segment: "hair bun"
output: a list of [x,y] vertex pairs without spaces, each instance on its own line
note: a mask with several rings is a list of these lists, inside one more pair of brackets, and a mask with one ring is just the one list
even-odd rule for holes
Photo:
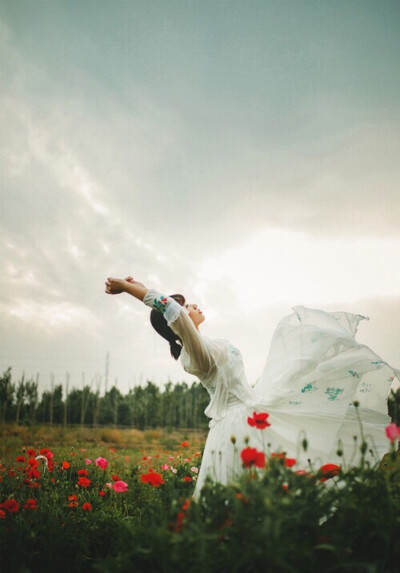
[[[171,355],[176,360],[178,360],[183,346],[180,339],[178,335],[174,333],[170,327],[168,326],[167,322],[162,313],[157,310],[152,309],[150,316],[150,321],[153,327],[163,338],[169,342]],[[185,298],[181,294],[171,295],[171,298],[175,299],[182,307],[185,303]]]
[[179,360],[178,359],[182,350],[182,346],[175,341],[170,341],[170,350],[171,354],[175,360]]

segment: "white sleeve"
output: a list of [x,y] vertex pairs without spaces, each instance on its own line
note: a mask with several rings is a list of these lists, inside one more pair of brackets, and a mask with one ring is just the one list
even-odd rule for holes
[[153,289],[149,289],[144,297],[143,302],[147,305],[163,314],[170,328],[181,340],[183,345],[191,360],[191,371],[193,368],[193,374],[201,378],[208,376],[215,366],[214,360],[204,342],[200,333],[189,316],[187,310],[171,297],[165,296]]

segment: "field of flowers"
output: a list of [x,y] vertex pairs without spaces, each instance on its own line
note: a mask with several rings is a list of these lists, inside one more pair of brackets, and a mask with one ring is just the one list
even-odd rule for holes
[[[121,447],[71,445],[55,446],[36,443],[16,446],[15,441],[3,440],[0,470],[0,562],[2,572],[71,571],[125,572],[130,571],[256,572],[261,571],[337,572],[352,571],[374,573],[399,571],[400,560],[400,459],[396,452],[400,437],[400,428],[392,423],[386,430],[391,451],[379,465],[372,467],[362,462],[359,467],[344,472],[340,466],[329,464],[309,473],[296,469],[296,461],[279,452],[268,457],[250,446],[239,452],[244,473],[228,487],[208,482],[197,502],[191,497],[201,461],[201,448],[183,440],[174,450],[154,445],[134,450]],[[248,422],[263,432],[268,425],[265,415],[254,415]]]

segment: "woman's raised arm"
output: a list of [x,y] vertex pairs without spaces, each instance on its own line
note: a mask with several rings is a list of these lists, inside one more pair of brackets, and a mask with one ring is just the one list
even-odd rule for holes
[[107,289],[104,291],[108,294],[120,294],[123,292],[127,293],[142,301],[148,290],[143,284],[135,280],[130,276],[125,279],[108,278],[105,284]]

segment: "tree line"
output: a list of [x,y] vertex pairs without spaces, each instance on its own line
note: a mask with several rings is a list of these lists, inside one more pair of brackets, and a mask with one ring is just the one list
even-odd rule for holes
[[[50,390],[45,390],[39,398],[39,377],[26,379],[24,375],[15,383],[12,379],[11,367],[0,376],[0,423],[32,424],[47,424],[107,426],[112,425],[142,429],[160,427],[198,429],[207,427],[208,419],[203,413],[209,401],[209,394],[199,382],[189,385],[185,382],[176,383],[168,382],[163,389],[148,380],[145,386],[137,385],[132,388],[124,396],[115,385],[102,396],[100,394],[101,377],[95,379],[95,390],[82,379],[82,387],[69,389],[69,377],[67,373],[64,387],[60,384],[56,385],[52,375],[51,379]],[[391,393],[388,400],[388,412],[395,423],[400,424],[400,388],[395,393]]]
[[69,377],[67,373],[65,385],[55,384],[54,377],[51,377],[50,390],[45,390],[39,397],[39,377],[26,379],[24,375],[17,381],[13,381],[10,367],[0,376],[0,423],[65,425],[122,426],[141,429],[161,427],[200,429],[207,427],[208,419],[203,413],[209,401],[208,393],[200,383],[189,385],[185,382],[174,383],[168,382],[163,389],[148,379],[145,386],[137,385],[132,388],[124,396],[115,385],[100,396],[100,377],[96,381],[95,388],[85,383],[83,375],[82,387],[69,389]]

